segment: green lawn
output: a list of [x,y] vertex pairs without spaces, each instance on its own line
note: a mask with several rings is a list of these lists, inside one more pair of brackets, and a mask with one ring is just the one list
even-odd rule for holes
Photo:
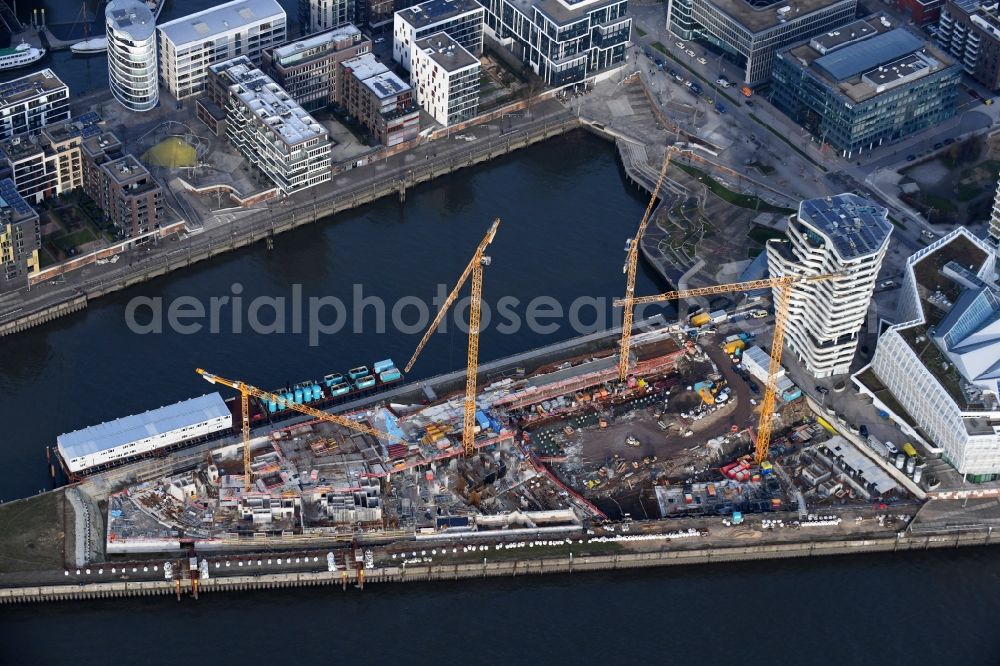
[[635,26],[635,30],[639,37],[641,38],[646,37],[648,33],[637,26]]
[[86,243],[94,241],[96,237],[90,229],[86,228],[82,228],[72,233],[56,237],[56,240],[66,243],[73,247],[79,247]]
[[63,514],[64,491],[56,491],[23,500],[0,505],[0,573],[54,570],[64,567]]
[[983,193],[983,188],[977,184],[971,183],[963,183],[958,186],[957,199],[962,202],[968,202],[977,197]]
[[773,238],[785,238],[785,234],[780,231],[756,225],[748,232],[748,237],[752,240],[763,245],[769,240]]
[[700,169],[682,164],[676,164],[676,166],[691,175],[701,180],[713,194],[734,205],[745,208],[757,210],[761,212],[790,214],[796,212],[792,209],[774,206],[757,197],[734,192],[713,179]]

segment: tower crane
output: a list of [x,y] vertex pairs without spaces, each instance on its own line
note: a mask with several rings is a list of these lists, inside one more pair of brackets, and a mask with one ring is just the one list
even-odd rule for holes
[[478,350],[480,326],[483,269],[491,263],[491,258],[484,253],[494,238],[500,222],[500,218],[496,218],[486,233],[452,291],[445,300],[434,320],[428,328],[405,368],[408,373],[431,336],[443,319],[447,311],[470,275],[472,276],[467,355],[466,386],[463,408],[463,422],[462,441],[464,454],[469,457],[475,452],[474,437],[478,364]]
[[[798,284],[809,283],[833,279],[843,276],[839,273],[807,276],[794,275],[669,292],[658,295],[631,298],[631,306],[741,291],[751,291],[764,288],[773,288],[775,292],[775,321],[767,379],[761,409],[755,444],[755,460],[758,464],[767,459],[773,422],[773,414],[777,385],[777,374],[781,367],[784,334],[788,316],[789,298],[792,289]],[[616,299],[613,305],[629,307],[629,302],[625,299]],[[627,358],[627,349],[622,349],[623,358]]]
[[456,284],[443,303],[435,318],[428,328],[405,367],[404,373],[409,373],[415,362],[432,335],[443,319],[448,309],[456,299],[458,294],[468,278],[477,266],[482,266],[482,260],[485,255],[485,251],[492,241],[499,225],[500,219],[496,218],[474,253],[470,261],[459,278]]
[[668,147],[663,164],[653,191],[637,232],[634,238],[628,240],[626,264],[624,268],[627,275],[626,296],[622,301],[624,309],[623,316],[619,364],[619,381],[624,382],[627,376],[630,341],[633,321],[633,300],[637,268],[639,245],[648,225],[649,219],[657,201],[671,160],[672,152],[676,148]]
[[250,452],[250,436],[249,401],[250,396],[263,400],[269,400],[304,414],[360,432],[390,440],[403,441],[401,438],[344,417],[328,413],[303,404],[299,404],[240,381],[227,379],[198,368],[196,372],[210,383],[224,385],[239,391],[241,399],[244,483],[244,490],[248,491],[251,487]]

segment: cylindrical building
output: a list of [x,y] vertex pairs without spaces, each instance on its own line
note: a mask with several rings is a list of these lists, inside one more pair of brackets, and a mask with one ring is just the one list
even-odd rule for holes
[[115,97],[126,109],[141,112],[153,109],[158,104],[158,79],[155,19],[145,3],[135,0],[111,0],[107,5],[105,13],[107,26],[109,79],[110,88]]

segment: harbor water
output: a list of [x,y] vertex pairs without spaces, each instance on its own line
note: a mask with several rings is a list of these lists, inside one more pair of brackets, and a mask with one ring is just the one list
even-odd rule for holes
[[[177,603],[165,597],[0,608],[0,664],[63,663],[85,664],[130,663],[346,660],[391,656],[417,663],[672,663],[691,660],[736,660],[749,664],[817,663],[996,664],[1000,644],[991,622],[1000,610],[1000,551],[995,548],[722,565],[586,575],[368,587],[364,592],[331,588],[209,595]],[[0,356],[0,443],[5,463],[0,500],[24,497],[49,486],[43,450],[60,433],[211,391],[194,373],[196,366],[272,388],[391,357],[403,365],[420,335],[345,331],[311,347],[305,334],[236,334],[227,326],[217,333],[136,335],[125,326],[126,307],[135,297],[208,299],[232,294],[237,282],[245,298],[288,296],[297,283],[305,296],[334,296],[350,303],[356,285],[390,305],[406,295],[429,300],[439,283],[451,285],[494,216],[503,218],[484,283],[487,304],[509,295],[525,303],[542,294],[565,306],[580,296],[609,298],[621,294],[624,239],[635,230],[646,200],[625,183],[612,146],[585,133],[574,133],[408,192],[406,205],[388,199],[278,237],[272,251],[260,245],[95,302],[87,310],[3,341]],[[452,325],[429,343],[410,380],[464,367],[466,337]],[[512,336],[487,325],[481,341],[481,358],[498,358],[575,335],[565,322],[552,333],[523,330]],[[81,59],[62,51],[45,59],[77,91],[105,84],[104,56]],[[169,0],[161,19],[175,18],[203,5],[195,0]],[[666,287],[643,269],[636,293],[651,294]],[[50,2],[49,16],[72,22],[78,7]]]

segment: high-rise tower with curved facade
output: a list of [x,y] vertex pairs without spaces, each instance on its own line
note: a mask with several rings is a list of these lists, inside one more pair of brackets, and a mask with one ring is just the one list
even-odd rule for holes
[[152,110],[158,104],[158,80],[155,18],[144,2],[133,0],[110,0],[105,11],[107,28],[109,79],[110,88],[115,97],[126,109],[139,112]]

